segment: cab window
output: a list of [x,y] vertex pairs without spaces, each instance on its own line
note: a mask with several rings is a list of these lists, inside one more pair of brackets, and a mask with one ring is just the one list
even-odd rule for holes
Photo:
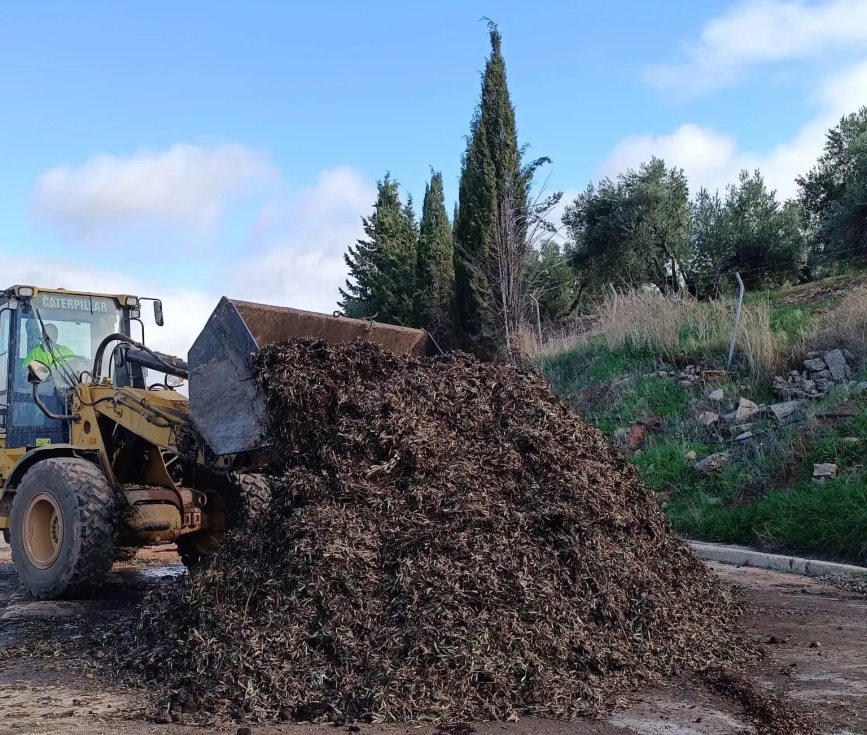
[[[53,362],[55,357],[48,357],[41,340],[42,324],[49,333],[56,331],[56,359],[73,364],[75,373],[90,370],[98,347],[105,337],[120,330],[122,312],[113,299],[42,292],[32,299],[30,313],[22,314],[17,342],[18,361],[22,368],[16,376],[16,387],[26,387],[26,364],[27,358]],[[103,363],[103,372],[106,376],[111,363],[107,358]],[[106,351],[106,359],[110,353],[110,349]]]
[[8,377],[9,355],[11,330],[10,328],[12,312],[9,308],[3,308],[0,312],[0,426],[5,428],[8,409]]

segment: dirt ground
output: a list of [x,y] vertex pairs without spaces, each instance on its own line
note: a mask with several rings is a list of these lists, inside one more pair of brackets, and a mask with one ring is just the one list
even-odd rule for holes
[[[0,540],[0,735],[31,733],[143,735],[186,732],[210,735],[238,733],[237,725],[220,729],[155,724],[149,720],[151,709],[144,692],[119,689],[102,681],[98,662],[81,644],[82,638],[130,611],[145,592],[171,576],[185,573],[172,549],[144,550],[130,563],[117,564],[104,590],[91,600],[76,602],[34,602],[19,587],[7,546]],[[819,733],[867,733],[867,599],[862,595],[807,578],[759,570],[715,565],[714,569],[726,581],[740,586],[751,610],[741,621],[744,635],[766,644],[769,656],[751,673],[761,685],[783,693],[815,716]],[[538,733],[545,735],[698,735],[755,732],[737,706],[684,679],[633,693],[624,705],[604,720],[567,723],[528,719],[515,723],[486,723],[473,726],[478,735]],[[309,735],[335,727],[294,724],[277,728],[253,727],[250,735],[282,734]],[[434,735],[436,727],[363,726],[361,735],[397,735],[403,733]]]

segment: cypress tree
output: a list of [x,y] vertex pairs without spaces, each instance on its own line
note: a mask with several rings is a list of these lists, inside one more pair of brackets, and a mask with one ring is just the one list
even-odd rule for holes
[[423,203],[417,254],[415,311],[417,325],[425,328],[432,333],[441,346],[445,346],[451,342],[451,324],[450,303],[454,273],[453,256],[454,244],[452,228],[445,209],[442,176],[440,172],[432,172],[431,182],[426,185]]
[[501,51],[501,36],[496,26],[489,23],[491,51],[484,70],[480,101],[473,118],[467,148],[463,158],[455,230],[454,270],[455,274],[454,314],[456,336],[461,346],[483,353],[489,351],[490,345],[485,345],[485,323],[488,302],[493,297],[486,269],[486,259],[490,242],[495,230],[498,208],[508,191],[512,196],[516,206],[527,211],[527,178],[521,171],[521,152],[518,146],[514,111],[508,91],[505,66]]
[[362,218],[365,239],[358,240],[355,246],[350,246],[343,258],[350,272],[344,289],[340,289],[341,299],[338,306],[346,316],[358,318],[375,318],[379,321],[408,326],[414,321],[413,302],[418,229],[413,211],[411,197],[405,206],[400,201],[398,183],[387,174],[377,185],[378,193],[372,215]]

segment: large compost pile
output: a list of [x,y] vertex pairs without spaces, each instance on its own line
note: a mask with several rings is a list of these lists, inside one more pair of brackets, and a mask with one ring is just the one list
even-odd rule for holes
[[733,601],[682,542],[672,536],[651,492],[638,481],[633,467],[609,446],[601,434],[562,406],[539,375],[513,367],[485,365],[462,353],[440,358],[405,359],[364,342],[342,345],[290,340],[254,354],[255,375],[268,407],[274,482],[271,508],[248,526],[230,535],[205,570],[146,599],[139,622],[121,646],[124,663],[206,717],[264,720],[456,721],[512,718],[525,713],[566,719],[603,710],[640,681],[674,672],[696,671],[743,655],[733,635]]

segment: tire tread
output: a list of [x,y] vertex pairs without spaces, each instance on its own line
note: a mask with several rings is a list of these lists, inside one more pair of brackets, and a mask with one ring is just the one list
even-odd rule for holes
[[[73,520],[79,524],[81,540],[74,564],[63,582],[62,589],[53,593],[50,597],[77,597],[85,595],[102,585],[114,561],[117,532],[117,499],[102,470],[96,465],[84,459],[63,457],[42,460],[31,468],[23,477],[19,487],[24,486],[32,473],[50,466],[65,477],[77,501],[78,518]],[[21,494],[16,492],[16,501]]]

